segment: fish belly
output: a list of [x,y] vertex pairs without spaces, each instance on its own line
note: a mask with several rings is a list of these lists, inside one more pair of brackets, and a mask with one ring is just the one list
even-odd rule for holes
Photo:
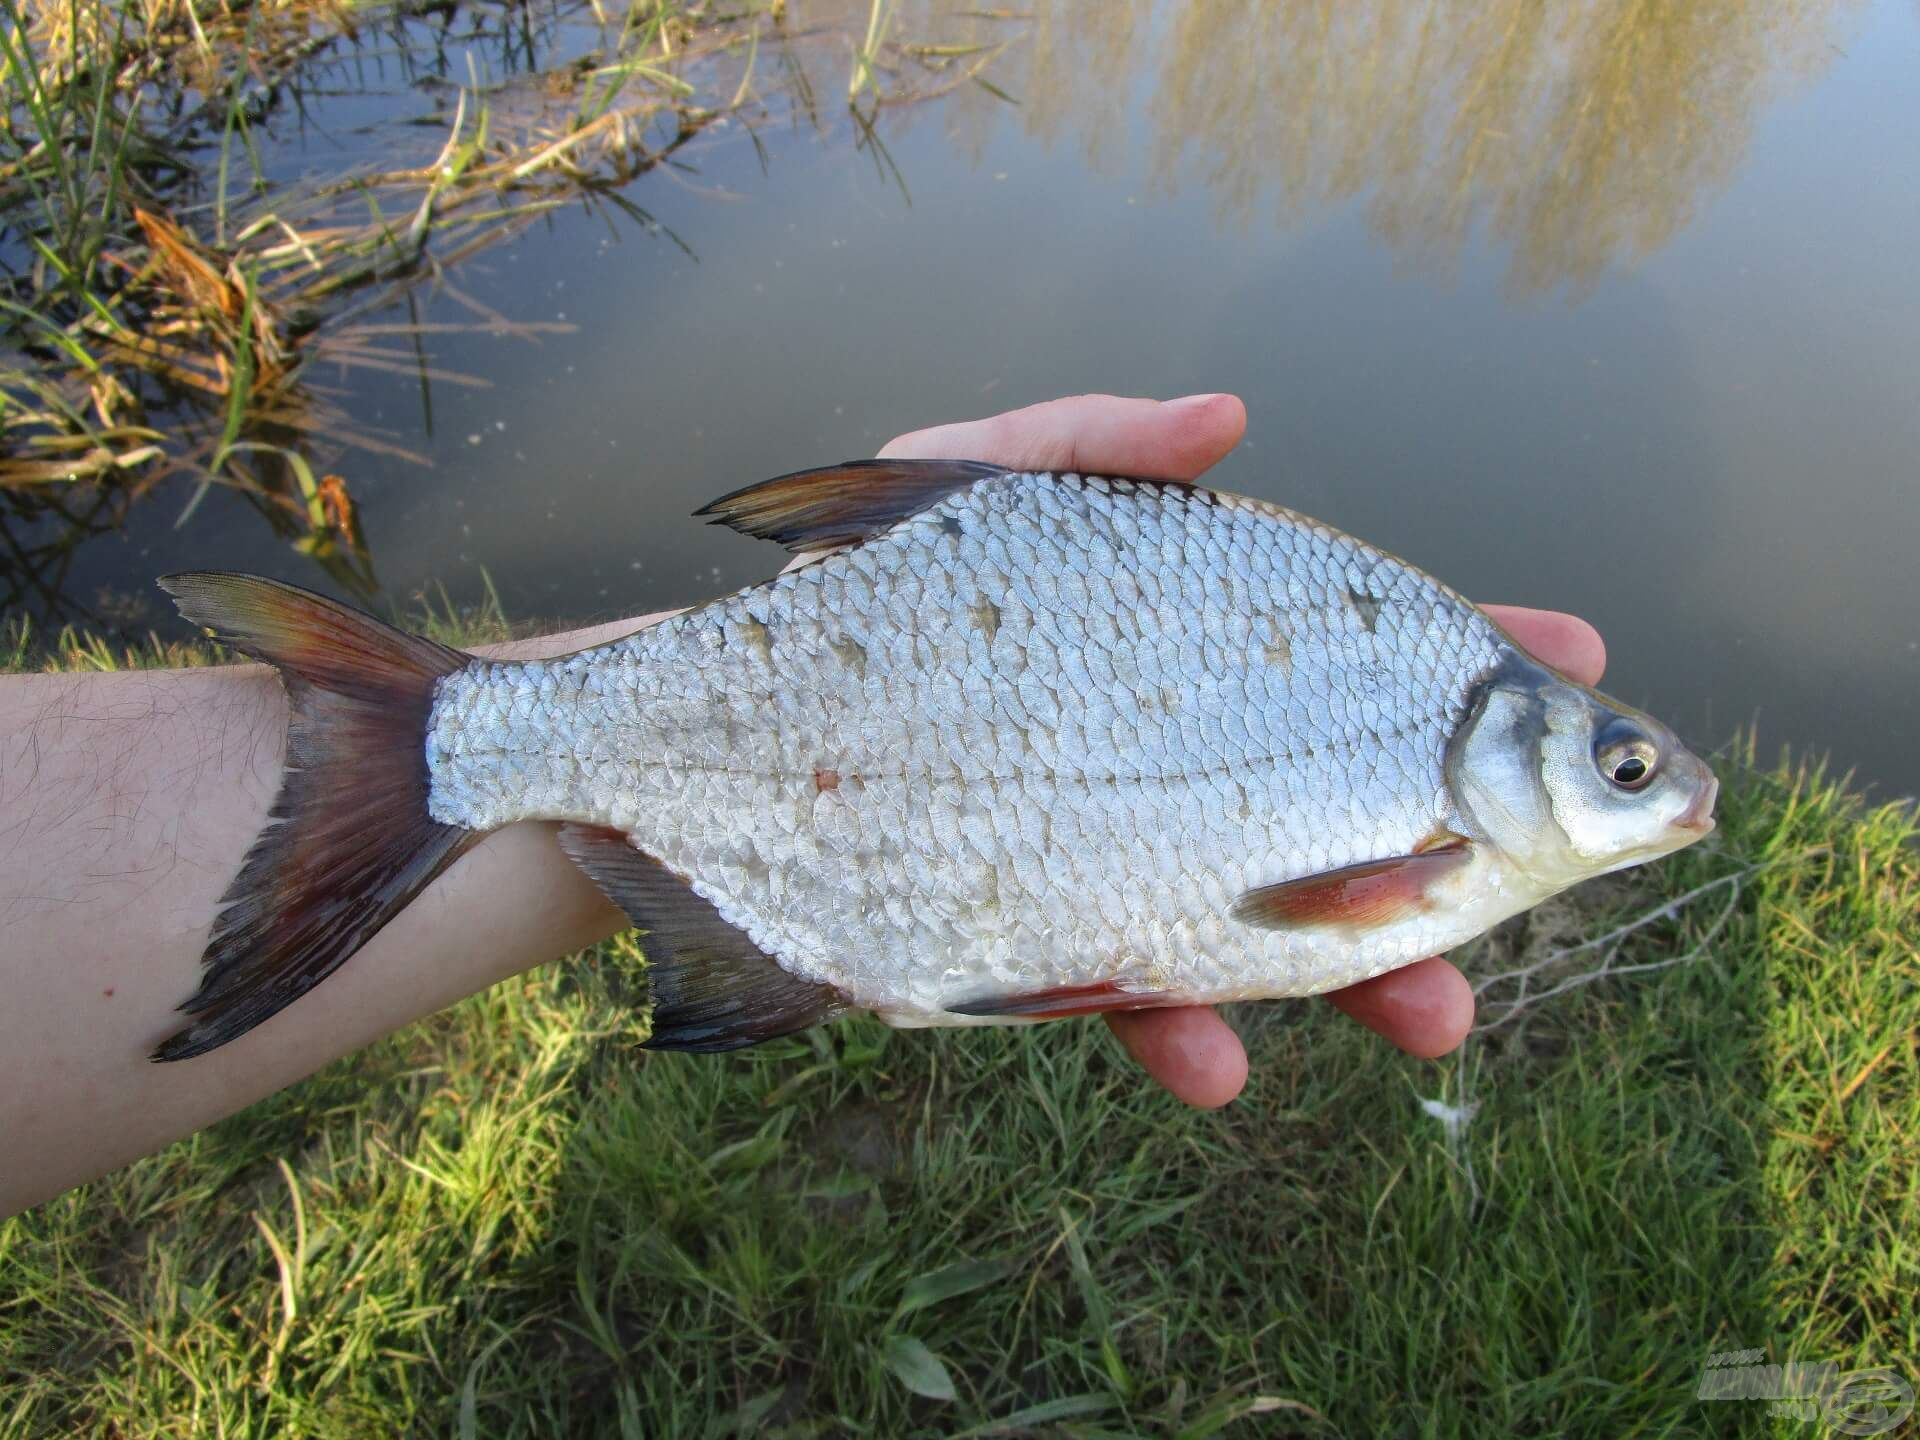
[[1228,914],[1247,889],[1410,851],[1457,818],[1443,772],[1447,742],[1506,643],[1481,614],[1431,578],[1350,538],[1276,508],[1173,485],[1011,474],[973,486],[876,538],[612,644],[546,663],[475,665],[441,681],[427,741],[434,818],[480,830],[530,817],[613,825],[672,868],[783,966],[899,1023],[969,1023],[948,1005],[1106,982],[1195,1001],[1320,992],[1399,965],[1484,929],[1485,915],[1428,913],[1368,934],[1256,928]]

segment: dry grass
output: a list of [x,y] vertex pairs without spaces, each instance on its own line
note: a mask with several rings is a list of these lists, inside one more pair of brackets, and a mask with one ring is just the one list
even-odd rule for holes
[[[855,125],[868,138],[877,107],[929,97],[976,78],[998,49],[900,41],[882,6],[842,4],[802,27],[782,0],[639,0],[622,13],[597,0],[534,0],[502,10],[307,0],[3,0],[11,26],[1,58],[8,104],[0,131],[0,501],[76,484],[111,487],[119,505],[182,473],[199,482],[183,521],[210,485],[236,486],[254,496],[287,539],[351,569],[366,569],[353,522],[349,473],[321,474],[352,449],[407,453],[347,417],[311,377],[316,363],[460,385],[482,382],[434,368],[424,338],[460,327],[531,336],[571,327],[514,321],[464,296],[454,276],[463,261],[562,206],[603,205],[655,230],[653,219],[622,192],[641,177],[679,163],[683,150],[723,120],[758,121],[780,106],[820,124],[818,95],[795,49],[840,46],[851,54]],[[260,142],[278,109],[352,59],[407,55],[460,14],[480,33],[538,24],[554,39],[541,64],[439,88],[440,129],[397,131],[398,164],[284,185],[271,176]],[[423,281],[464,307],[470,318],[431,325],[378,319],[383,309]]]

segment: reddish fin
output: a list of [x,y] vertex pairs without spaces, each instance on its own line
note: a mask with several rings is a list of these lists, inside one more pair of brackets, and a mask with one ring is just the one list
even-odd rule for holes
[[1390,924],[1426,907],[1429,887],[1470,860],[1470,844],[1463,838],[1451,835],[1409,855],[1361,863],[1252,890],[1240,897],[1231,910],[1233,918],[1264,928],[1285,929],[1335,927],[1359,930]]
[[208,573],[169,576],[160,581],[188,619],[212,629],[226,644],[278,667],[290,704],[286,768],[270,818],[222,899],[204,955],[202,985],[181,1007],[197,1020],[155,1049],[154,1060],[182,1060],[224,1045],[276,1013],[329,976],[477,838],[476,834],[429,819],[425,730],[438,678],[467,664],[469,657],[306,591],[254,576]]
[[643,943],[653,1004],[651,1033],[644,1045],[654,1049],[713,1052],[742,1048],[831,1019],[847,1008],[838,990],[790,975],[692,888],[690,881],[633,845],[624,833],[604,827],[565,823],[559,833],[561,848],[646,935]]
[[1062,987],[1016,995],[988,997],[947,1007],[952,1014],[985,1017],[1016,1017],[1040,1020],[1106,1012],[1172,1007],[1185,1003],[1177,997],[1161,992],[1126,991],[1117,982],[1107,981],[1084,986]]
[[823,550],[862,542],[981,480],[1008,473],[1007,467],[957,460],[867,460],[789,474],[732,492],[694,512],[755,538],[770,539],[795,552]]

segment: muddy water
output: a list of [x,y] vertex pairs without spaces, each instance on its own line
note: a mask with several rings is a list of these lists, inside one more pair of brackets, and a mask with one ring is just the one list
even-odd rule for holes
[[[1235,389],[1252,413],[1248,442],[1213,477],[1223,486],[1286,502],[1394,550],[1480,598],[1572,608],[1599,623],[1611,646],[1610,688],[1710,745],[1757,718],[1763,743],[1824,748],[1889,794],[1920,790],[1920,275],[1920,15],[1910,3],[1638,7],[1602,4],[1154,5],[1062,0],[994,33],[1011,41],[983,86],[880,114],[875,147],[832,116],[848,62],[829,47],[813,62],[826,122],[730,126],[628,191],[660,228],[601,211],[566,211],[470,262],[454,277],[466,296],[509,317],[573,327],[534,338],[462,333],[426,337],[433,367],[486,381],[485,388],[390,374],[316,373],[351,418],[431,464],[349,449],[327,462],[350,480],[381,591],[395,601],[432,584],[467,602],[492,582],[510,614],[578,620],[684,604],[767,575],[778,554],[687,518],[700,502],[759,477],[870,452],[895,431],[1087,389],[1162,395]],[[149,577],[178,567],[243,567],[338,589],[239,498],[216,493],[177,531],[178,495],[143,501],[125,530],[81,543],[31,606],[150,624]],[[324,167],[330,147],[374,146],[419,77],[375,76],[387,98],[315,97],[300,128],[268,135],[277,164]],[[472,320],[471,307],[424,290],[420,317]]]

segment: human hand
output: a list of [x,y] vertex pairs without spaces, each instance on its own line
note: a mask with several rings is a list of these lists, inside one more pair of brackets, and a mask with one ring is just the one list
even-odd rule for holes
[[[880,450],[881,458],[961,458],[1027,469],[1194,480],[1233,449],[1245,432],[1245,408],[1233,395],[1213,394],[1162,402],[1090,394],[1057,400],[975,421],[938,426],[896,437]],[[1238,1037],[1210,1006],[1112,1013],[1104,1017],[1125,1049],[1174,1096],[1196,1106],[1217,1107],[1237,1096],[1246,1081],[1247,1057]],[[1431,1059],[1459,1046],[1472,1024],[1475,1000],[1466,979],[1445,959],[1431,958],[1327,995],[1328,1001],[1407,1052]],[[1604,645],[1590,624],[1566,613],[1487,605],[1486,610],[1531,653],[1583,683],[1597,683],[1605,661]]]

